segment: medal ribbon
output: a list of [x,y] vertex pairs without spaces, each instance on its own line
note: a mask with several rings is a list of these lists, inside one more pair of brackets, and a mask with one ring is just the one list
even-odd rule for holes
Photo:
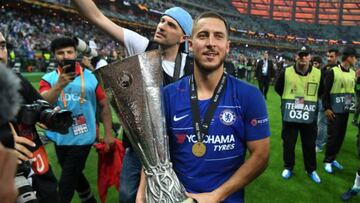
[[200,110],[198,105],[198,101],[197,90],[195,81],[194,74],[190,78],[190,89],[191,87],[190,95],[190,99],[192,114],[193,125],[197,138],[198,143],[203,141],[203,137],[208,134],[209,127],[212,118],[219,103],[220,97],[223,93],[226,86],[226,82],[227,74],[224,72],[221,77],[216,87],[213,95],[210,101],[210,103],[205,114],[205,117],[203,122],[201,122],[200,114]]

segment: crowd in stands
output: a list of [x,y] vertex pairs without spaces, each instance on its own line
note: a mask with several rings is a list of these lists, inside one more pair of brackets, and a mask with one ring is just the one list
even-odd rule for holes
[[[226,11],[231,27],[237,27],[243,30],[256,30],[257,32],[237,32],[232,32],[232,39],[242,43],[236,43],[232,45],[232,50],[229,58],[234,61],[241,55],[247,58],[259,58],[261,50],[270,50],[273,57],[281,57],[284,50],[287,53],[292,51],[284,48],[299,46],[307,41],[305,38],[302,42],[297,40],[289,41],[285,40],[281,41],[270,37],[264,32],[279,33],[283,35],[295,33],[300,36],[302,35],[311,37],[338,36],[342,36],[347,39],[356,39],[352,37],[357,33],[350,29],[359,29],[352,27],[338,27],[330,25],[311,25],[294,22],[282,21],[273,21],[255,17],[240,15],[236,15],[236,9],[231,5],[230,1],[199,1],[177,0],[168,0],[166,1],[154,0],[147,1],[141,0],[118,1],[109,5],[108,1],[96,0],[96,2],[105,14],[113,17],[121,23],[130,23],[126,25],[148,37],[152,36],[160,15],[155,12],[161,12],[167,8],[174,6],[183,6],[187,8],[194,17],[200,12],[207,10],[217,10],[221,6]],[[83,19],[76,15],[67,15],[61,12],[49,11],[51,15],[48,13],[40,12],[41,8],[34,6],[30,6],[30,8],[23,8],[24,13],[19,9],[4,7],[0,10],[0,18],[1,22],[8,22],[0,24],[0,28],[7,36],[9,43],[16,48],[15,53],[18,58],[24,58],[30,60],[35,60],[41,57],[44,52],[48,51],[48,43],[57,36],[63,35],[68,36],[76,36],[88,42],[91,41],[95,42],[98,52],[105,56],[111,56],[113,52],[122,48],[106,35],[91,25],[84,23]],[[69,0],[46,0],[46,2],[60,4],[67,7],[71,5]],[[314,49],[323,46],[324,42],[317,45],[313,44]],[[32,9],[32,12],[26,12],[25,9]],[[140,4],[145,7],[139,7]]]

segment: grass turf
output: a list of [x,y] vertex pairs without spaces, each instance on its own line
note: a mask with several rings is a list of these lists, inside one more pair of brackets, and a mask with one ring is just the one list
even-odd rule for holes
[[[352,186],[356,172],[359,166],[359,159],[356,154],[356,128],[348,124],[348,128],[344,143],[337,159],[345,168],[341,171],[335,171],[335,174],[327,174],[323,169],[323,164],[324,152],[317,154],[318,173],[322,182],[316,185],[305,173],[302,154],[300,136],[298,139],[296,150],[296,164],[294,170],[294,175],[288,180],[282,179],[281,174],[283,169],[282,152],[281,128],[280,98],[274,91],[273,87],[270,87],[268,98],[266,102],[270,120],[271,136],[271,154],[268,167],[264,173],[249,185],[246,187],[245,198],[247,203],[286,203],[290,202],[295,203],[323,203],[341,202],[340,197],[342,193]],[[90,154],[84,172],[92,187],[92,191],[98,200],[97,191],[97,156],[94,148]],[[56,158],[53,145],[49,143],[46,147],[50,162],[57,177],[59,177],[61,170]],[[38,82],[42,74],[24,74],[38,90]],[[118,192],[112,187],[108,193],[107,202],[118,202]],[[360,202],[360,197],[358,196],[353,198],[350,202]],[[73,202],[78,203],[79,199],[75,193]],[[350,114],[349,122],[352,118]]]

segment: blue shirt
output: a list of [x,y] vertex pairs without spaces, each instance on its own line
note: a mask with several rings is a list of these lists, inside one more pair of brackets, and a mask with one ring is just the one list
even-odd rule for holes
[[[192,114],[190,102],[190,97],[189,76],[182,79],[166,87],[164,92],[166,113],[166,119],[170,144],[171,158],[174,169],[180,181],[184,186],[188,192],[194,193],[211,192],[227,181],[244,162],[247,148],[245,142],[263,139],[270,135],[269,124],[265,103],[262,95],[257,88],[228,75],[226,87],[215,112],[210,125],[208,135],[204,136],[207,152],[202,158],[195,157],[192,153],[192,145],[197,142],[197,138],[193,129]],[[224,203],[240,203],[244,201],[244,190],[243,189],[234,193],[225,200]],[[205,113],[211,99],[198,101],[201,119],[204,119]]]
[[[58,145],[89,145],[94,143],[96,136],[96,106],[97,102],[96,97],[96,89],[98,85],[98,81],[91,71],[83,68],[84,80],[84,98],[85,102],[82,104],[80,103],[81,91],[81,79],[80,75],[79,75],[63,89],[65,98],[67,102],[67,106],[66,110],[72,111],[72,116],[74,121],[73,126],[69,128],[69,133],[65,134],[61,134],[53,131],[46,131],[46,135],[53,141]],[[48,73],[43,76],[42,80],[48,82],[52,88],[58,80],[59,76],[57,71],[53,71]],[[57,100],[54,104],[54,106],[60,106],[61,109],[65,109],[64,104],[60,95]],[[84,125],[87,127],[82,127],[83,131],[81,132],[73,130],[78,129],[80,125]]]

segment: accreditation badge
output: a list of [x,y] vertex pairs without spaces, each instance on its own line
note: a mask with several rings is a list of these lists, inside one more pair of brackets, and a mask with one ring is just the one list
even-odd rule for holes
[[297,109],[302,110],[304,107],[304,97],[295,97],[295,103],[294,108]]
[[75,136],[83,134],[88,132],[88,129],[85,116],[82,114],[78,115],[77,115],[73,117],[73,124],[72,126],[73,132]]

